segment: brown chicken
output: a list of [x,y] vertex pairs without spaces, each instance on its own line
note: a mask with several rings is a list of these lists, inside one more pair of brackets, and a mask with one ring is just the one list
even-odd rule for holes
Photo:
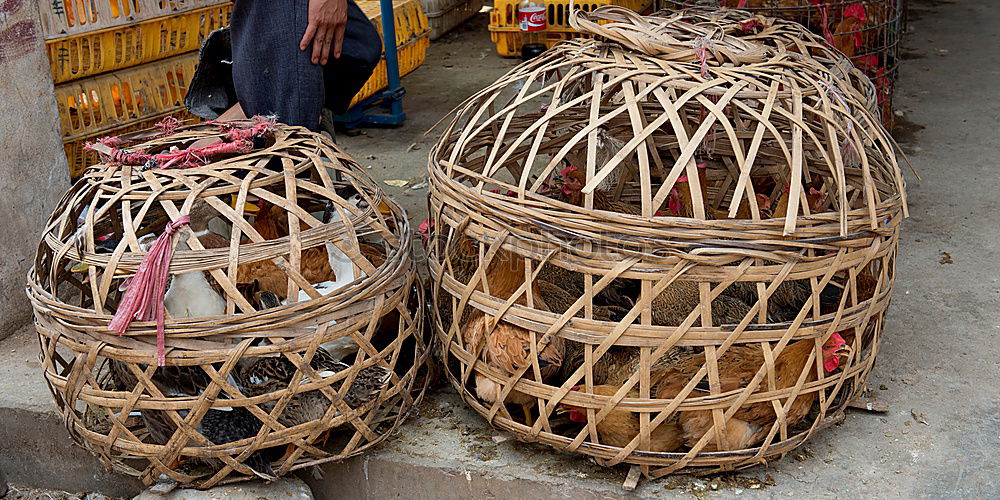
[[[651,308],[653,324],[665,326],[679,326],[700,303],[700,297],[699,288],[697,282],[677,280],[670,285],[652,300]],[[738,324],[749,313],[750,307],[748,303],[736,297],[722,293],[712,301],[712,319],[714,325],[727,324]]]
[[[761,219],[770,218],[770,208],[771,202],[769,197],[761,193],[755,195],[758,211]],[[741,201],[740,205],[735,215],[734,219],[752,219],[752,212],[745,196]],[[724,210],[721,209],[716,212],[716,219],[724,219],[728,218],[728,209]]]
[[[611,411],[600,421],[595,425],[600,443],[621,448],[627,446],[640,432],[640,423],[639,414],[617,409]],[[678,416],[675,414],[651,430],[649,446],[645,447],[640,444],[637,450],[657,452],[672,452],[677,450],[684,444],[682,427],[680,426]],[[582,408],[569,405],[562,405],[559,411],[568,413],[570,420],[576,423],[587,424],[587,412]],[[600,385],[594,387],[593,393],[602,396],[613,396],[618,390],[618,386],[608,385]],[[638,398],[638,390],[634,388],[626,397],[631,398]]]
[[[769,401],[745,405],[726,422],[724,449],[735,450],[744,449],[762,441],[777,418]],[[693,447],[714,427],[712,411],[695,410],[678,412],[658,427],[657,440],[650,446],[659,448],[650,451],[674,451],[682,445]],[[764,363],[764,357],[760,347],[748,345],[734,345],[728,349],[718,361],[720,376],[720,391],[726,392],[738,390],[745,387]],[[684,356],[676,360],[655,364],[650,371],[653,398],[672,399],[678,395],[705,363],[705,356],[699,353]],[[817,380],[815,370],[809,362],[814,343],[810,338],[788,344],[775,361],[775,389],[780,390],[794,386],[803,370],[807,370],[805,383]],[[635,437],[639,430],[637,414],[623,410],[612,410],[603,421],[596,424],[600,438],[608,444],[622,446]],[[834,334],[823,347],[823,368],[829,374],[837,369],[842,358],[850,356],[851,350],[847,341],[839,334]],[[800,422],[807,414],[816,398],[816,392],[799,394],[788,409],[786,424],[792,426]],[[575,422],[586,422],[586,414],[581,408],[563,404],[560,410],[569,412],[571,420]],[[613,395],[621,385],[614,383],[594,387],[594,394]],[[704,377],[689,397],[699,397],[710,390]],[[703,452],[720,451],[714,438],[702,448]],[[767,384],[761,384],[755,392],[767,391]]]
[[[604,126],[596,128],[595,168],[598,172],[602,169],[624,148],[626,143],[611,135]],[[633,159],[635,157],[631,154],[625,156],[621,163],[612,170],[597,186],[597,190],[605,193],[609,193],[616,189],[622,178],[622,171],[636,171]],[[573,150],[564,158],[570,165],[584,170],[587,165],[587,154],[588,148],[585,141],[583,148]],[[580,188],[585,184],[586,178],[585,171],[579,171],[575,178],[581,183]]]
[[[671,216],[678,217],[686,217],[691,218],[695,217],[694,202],[688,176],[684,173],[677,180],[668,198],[668,209]],[[711,219],[715,218],[715,212],[708,208],[707,173],[707,164],[701,162],[697,167],[698,174],[703,203],[706,208],[706,218]]]
[[861,3],[854,3],[845,7],[843,11],[843,17],[833,30],[833,45],[842,52],[849,58],[856,56],[862,47],[864,42],[864,38],[861,32],[865,29],[867,13],[864,7]]
[[[259,282],[259,291],[270,291],[283,300],[287,298],[288,278],[278,265],[269,259],[243,263],[238,266],[237,283]],[[306,281],[313,284],[337,280],[335,274],[331,268],[329,255],[325,246],[318,246],[301,250],[299,271]],[[259,208],[252,225],[266,240],[288,236],[287,213],[282,210],[277,210],[268,202],[261,200]],[[385,259],[384,253],[373,247],[362,244],[360,250],[377,268]],[[324,224],[329,222],[334,213],[331,206],[328,206],[323,219]]]
[[[822,185],[822,180],[805,186],[806,192],[806,199],[811,213],[814,214],[822,210],[825,199],[825,194],[819,189]],[[771,218],[777,219],[786,217],[788,212],[790,197],[790,186],[785,184],[784,193],[780,195],[772,213]],[[800,209],[799,213],[802,213]]]
[[[558,174],[554,174],[549,180],[548,185],[550,189],[549,193],[560,193],[559,200],[582,207],[585,201],[585,194],[581,191],[586,184],[587,180],[586,173],[574,166],[569,166],[562,169]],[[593,209],[633,215],[641,215],[640,207],[626,202],[612,199],[611,195],[600,187],[608,183],[608,177],[593,192]]]
[[[770,403],[743,405],[726,424],[726,449],[745,449],[764,439],[777,417]],[[758,346],[734,345],[719,359],[720,391],[725,392],[743,389],[764,363],[763,353]],[[807,370],[806,383],[817,380],[815,368],[807,363],[815,344],[810,338],[788,344],[775,361],[775,388],[779,390],[794,386],[803,370]],[[660,400],[675,397],[704,364],[704,356],[694,355],[658,372],[655,378],[663,384],[657,388],[656,395]],[[681,413],[679,417],[686,445],[692,447],[714,426],[711,411],[691,411]],[[834,334],[823,347],[823,366],[826,373],[835,371],[839,366],[841,358],[849,357],[852,349],[840,334]],[[806,416],[817,396],[816,391],[799,395],[788,409],[786,423],[790,426],[797,424]],[[719,451],[715,441],[711,440],[701,451]],[[707,379],[695,389],[701,392],[708,392]],[[762,383],[755,392],[765,391],[767,386]]]
[[[467,349],[475,352],[483,343],[482,357],[488,365],[499,369],[506,374],[511,374],[532,363],[532,333],[525,329],[502,321],[490,330],[497,319],[473,308],[463,319],[461,335]],[[507,300],[524,282],[523,268],[520,258],[504,250],[500,250],[491,262],[486,272],[490,295]],[[548,380],[559,373],[564,354],[564,340],[559,337],[552,337],[550,342],[537,354],[542,381]],[[485,376],[476,373],[475,379],[476,393],[481,399],[493,403],[501,398],[502,386]],[[531,405],[536,399],[516,391],[511,391],[503,402],[522,405],[526,423],[532,424]],[[548,311],[545,299],[534,286],[532,297],[534,309]],[[528,304],[523,295],[514,302],[521,305]]]

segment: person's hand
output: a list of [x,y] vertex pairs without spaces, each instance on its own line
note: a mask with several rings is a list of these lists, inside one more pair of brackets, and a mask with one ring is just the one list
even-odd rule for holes
[[311,47],[312,52],[311,61],[315,64],[326,65],[329,59],[332,44],[333,58],[340,58],[347,20],[347,0],[309,0],[308,15],[308,25],[300,43],[300,50],[305,51]]

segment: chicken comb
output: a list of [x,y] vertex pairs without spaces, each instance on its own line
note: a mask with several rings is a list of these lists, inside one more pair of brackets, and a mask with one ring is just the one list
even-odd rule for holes
[[845,7],[843,13],[844,18],[853,18],[857,19],[862,22],[866,22],[866,11],[864,7],[861,3],[855,3]]
[[434,226],[434,220],[431,218],[426,218],[418,227],[418,232],[421,234],[427,234]]
[[845,339],[841,336],[839,332],[834,332],[831,336],[829,342],[828,340],[828,345],[831,341],[832,342],[836,343],[834,345],[838,345],[846,344],[846,343]]
[[563,176],[567,176],[572,173],[578,170],[579,169],[575,166],[571,165],[562,169],[561,174]]

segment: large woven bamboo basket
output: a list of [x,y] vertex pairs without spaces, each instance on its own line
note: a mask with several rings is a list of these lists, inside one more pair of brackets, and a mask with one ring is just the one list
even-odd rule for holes
[[734,470],[782,456],[839,417],[873,368],[892,288],[900,224],[906,212],[904,186],[890,137],[845,80],[804,54],[721,34],[707,25],[686,24],[683,30],[700,36],[677,38],[677,21],[602,7],[589,14],[573,12],[574,25],[597,39],[569,41],[518,67],[459,106],[430,155],[430,207],[434,230],[428,239],[435,331],[441,343],[447,378],[470,406],[495,426],[523,439],[590,456],[607,467],[628,462],[651,478],[685,469]]
[[[203,167],[159,170],[105,163],[91,167],[61,200],[45,227],[26,289],[34,309],[45,379],[71,436],[113,469],[152,482],[168,479],[202,488],[259,476],[266,478],[357,455],[386,439],[421,398],[428,381],[423,369],[429,350],[423,334],[423,294],[411,255],[411,233],[406,215],[351,158],[319,134],[278,124],[270,137],[250,153],[233,156]],[[165,225],[188,213],[192,221],[174,234],[164,326],[165,366],[157,367],[157,322],[134,320],[122,336],[109,330],[109,322],[122,300],[125,280],[136,273],[143,259],[147,235],[163,234]],[[206,124],[182,128],[175,134],[132,147],[133,152],[154,152],[189,146],[195,140],[224,134],[227,128]],[[320,282],[313,277],[323,265],[333,281]]]
[[[721,0],[707,3],[722,7],[737,8],[759,15],[784,19],[804,25],[827,41],[828,45],[841,51],[873,80],[878,90],[878,101],[883,122],[890,129],[893,119],[891,106],[894,87],[898,73],[900,42],[902,38],[905,7],[901,0]],[[667,8],[678,9],[707,4],[701,0],[666,0],[662,5]]]

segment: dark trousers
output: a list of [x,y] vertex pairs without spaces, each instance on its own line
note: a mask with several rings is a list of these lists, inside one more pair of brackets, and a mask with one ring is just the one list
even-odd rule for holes
[[232,63],[233,83],[237,97],[247,116],[276,114],[280,122],[318,130],[321,108],[326,107],[337,113],[345,112],[351,100],[366,82],[381,58],[382,42],[374,26],[353,0],[348,0],[348,17],[341,57],[334,60],[332,50],[327,66],[311,63],[312,48],[302,51],[298,46],[308,24],[308,0],[235,0],[231,21]]

